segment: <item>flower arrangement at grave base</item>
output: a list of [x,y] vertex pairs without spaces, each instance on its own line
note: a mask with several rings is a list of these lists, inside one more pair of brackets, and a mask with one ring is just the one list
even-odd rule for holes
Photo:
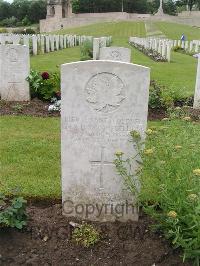
[[184,54],[191,56],[194,56],[196,54],[193,52],[189,52],[191,51],[186,50],[183,48],[179,46],[175,46],[173,49],[174,52],[176,52]]
[[135,42],[130,42],[130,45],[137,49],[154,60],[154,61],[159,62],[167,62],[167,59],[164,57],[159,53],[155,50],[147,48],[144,48],[146,47],[140,44],[136,44]]
[[53,73],[45,72],[41,73],[38,71],[32,70],[31,69],[30,74],[27,78],[27,82],[28,81],[30,85],[31,97],[34,98],[36,97],[42,100],[49,101],[54,97],[55,98],[59,100],[60,100],[61,96],[60,91],[60,77],[58,73],[57,72]]

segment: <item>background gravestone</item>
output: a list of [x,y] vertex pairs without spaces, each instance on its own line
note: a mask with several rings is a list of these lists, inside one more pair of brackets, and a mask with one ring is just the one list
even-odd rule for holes
[[30,72],[30,62],[29,49],[27,46],[17,45],[0,45],[0,92],[2,100],[11,101],[29,101],[30,99],[29,83],[26,80]]
[[[150,79],[150,72],[148,68],[142,66],[119,62],[103,61],[88,61],[62,65],[61,70],[62,105],[61,109],[62,161],[62,195],[64,208],[63,213],[68,216],[75,216],[80,218],[101,221],[113,221],[117,219],[124,221],[130,220],[138,220],[138,215],[136,211],[133,215],[132,204],[129,211],[122,216],[115,212],[110,214],[111,209],[125,204],[134,202],[133,196],[128,193],[123,181],[121,177],[117,175],[113,163],[116,150],[122,150],[127,156],[136,154],[137,152],[129,141],[129,135],[130,131],[135,130],[139,131],[143,136],[146,129],[148,106],[148,94]],[[89,218],[85,210],[88,204],[92,204]],[[99,208],[103,207],[102,215],[98,215],[96,205],[97,203]],[[105,211],[104,204],[107,204],[107,211]]]
[[119,61],[126,62],[130,63],[131,61],[131,50],[129,48],[119,47],[104,47],[100,49],[100,54],[99,58],[100,60],[104,60]]
[[195,92],[194,99],[193,108],[196,109],[200,109],[200,55],[198,55],[198,61],[197,68],[196,81]]

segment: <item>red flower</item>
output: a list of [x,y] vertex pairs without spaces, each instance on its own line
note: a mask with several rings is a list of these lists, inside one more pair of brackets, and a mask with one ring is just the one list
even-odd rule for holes
[[49,73],[47,72],[43,72],[41,75],[43,79],[44,80],[50,79],[49,78]]
[[59,97],[61,97],[61,92],[59,90],[57,93],[56,91],[56,96]]

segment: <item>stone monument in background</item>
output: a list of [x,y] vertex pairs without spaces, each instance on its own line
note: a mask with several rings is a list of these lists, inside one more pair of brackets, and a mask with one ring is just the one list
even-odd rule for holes
[[72,8],[71,1],[69,0],[47,0],[47,19],[50,18],[56,18],[58,19],[70,17],[72,14]]
[[164,15],[163,8],[163,0],[160,0],[160,6],[157,13],[156,12],[155,16],[163,16]]

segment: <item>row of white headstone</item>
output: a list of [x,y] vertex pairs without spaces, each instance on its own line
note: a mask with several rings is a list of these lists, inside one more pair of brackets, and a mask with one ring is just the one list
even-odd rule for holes
[[130,37],[129,41],[130,43],[134,43],[142,46],[146,49],[150,49],[155,51],[158,53],[169,62],[171,61],[171,50],[173,46],[172,47],[172,42],[169,40],[160,39],[154,38],[156,39],[148,38]]
[[[29,35],[7,34],[0,34],[0,44],[13,44],[15,45],[20,44],[25,45],[29,47],[32,46],[32,51],[33,55],[37,55],[40,53],[42,54],[52,52],[56,50],[64,49],[69,47],[73,47],[81,45],[86,41],[90,40],[92,43],[93,37],[91,36],[67,35],[41,35],[43,34],[35,35]],[[111,37],[101,37],[99,41],[104,42],[106,43],[105,47],[109,45],[111,40]]]
[[189,52],[193,52],[198,53],[200,50],[200,41],[197,40],[189,41],[173,40],[173,47],[178,47],[176,46],[180,47],[185,50]]

